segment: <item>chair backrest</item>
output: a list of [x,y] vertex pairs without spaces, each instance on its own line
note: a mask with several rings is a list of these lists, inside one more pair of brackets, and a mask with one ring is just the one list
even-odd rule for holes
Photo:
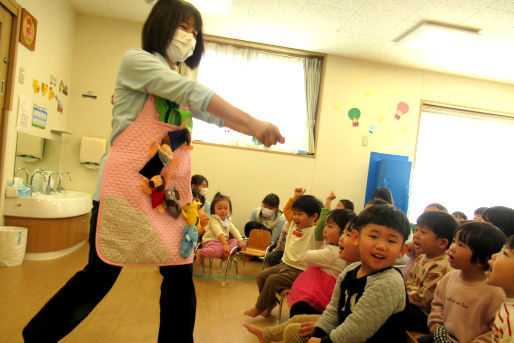
[[270,231],[266,230],[258,229],[253,229],[250,233],[249,238],[247,242],[247,247],[250,248],[255,249],[264,250],[268,247],[271,242],[271,235]]

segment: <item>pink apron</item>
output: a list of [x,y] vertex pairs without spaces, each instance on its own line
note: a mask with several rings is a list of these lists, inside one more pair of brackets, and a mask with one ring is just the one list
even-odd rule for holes
[[[97,226],[96,243],[98,256],[106,263],[119,266],[179,265],[192,263],[194,253],[186,259],[180,255],[180,248],[186,222],[185,218],[181,215],[176,219],[166,211],[162,213],[152,206],[152,196],[143,191],[141,185],[147,183],[139,172],[151,158],[149,148],[154,141],[158,144],[171,131],[179,130],[178,126],[158,121],[159,114],[155,106],[155,96],[151,94],[142,111],[134,122],[117,137],[111,149],[105,165]],[[173,152],[173,159],[179,161],[163,168],[159,175],[166,177],[171,173],[171,177],[166,184],[166,189],[176,188],[180,196],[180,207],[192,200],[190,181],[191,175],[191,151],[182,146]]]

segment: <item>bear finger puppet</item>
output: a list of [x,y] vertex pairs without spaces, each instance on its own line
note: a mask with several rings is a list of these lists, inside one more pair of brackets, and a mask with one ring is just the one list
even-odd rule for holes
[[165,209],[164,204],[165,194],[166,180],[163,176],[159,175],[155,175],[146,183],[141,184],[142,191],[152,196],[151,197],[152,203],[152,208],[156,208],[159,213],[164,213]]
[[180,196],[178,192],[174,186],[173,190],[169,189],[165,189],[165,197],[164,204],[166,208],[170,215],[176,219],[180,216],[181,212],[180,206],[179,204]]

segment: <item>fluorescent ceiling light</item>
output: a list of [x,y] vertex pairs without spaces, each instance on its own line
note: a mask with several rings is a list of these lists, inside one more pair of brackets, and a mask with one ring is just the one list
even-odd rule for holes
[[409,47],[425,50],[446,50],[458,48],[462,48],[464,46],[469,46],[476,42],[480,30],[475,28],[462,27],[432,22],[421,22],[395,40],[395,42],[402,44]]
[[232,0],[186,0],[191,3],[201,11],[206,13],[222,15],[228,17],[232,4]]

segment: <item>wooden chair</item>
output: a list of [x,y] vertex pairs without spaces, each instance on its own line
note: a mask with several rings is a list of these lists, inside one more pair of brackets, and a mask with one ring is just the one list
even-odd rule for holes
[[238,253],[244,255],[243,262],[243,269],[245,265],[246,256],[260,257],[264,257],[271,242],[271,232],[267,230],[257,229],[253,229],[250,233],[247,243],[246,249]]
[[281,320],[281,315],[284,301],[289,294],[291,290],[292,289],[286,289],[276,293],[275,296],[276,299],[279,304],[278,315],[277,324],[280,324]]
[[417,332],[415,332],[407,331],[407,343],[417,343],[417,338],[424,336],[425,334]]

